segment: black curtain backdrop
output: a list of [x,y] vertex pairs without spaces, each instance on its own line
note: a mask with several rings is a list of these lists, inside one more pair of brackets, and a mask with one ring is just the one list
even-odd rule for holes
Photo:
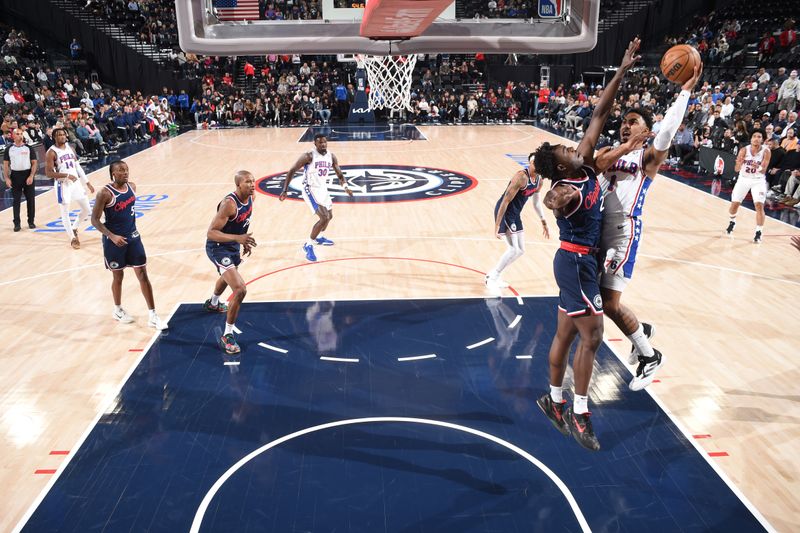
[[162,86],[172,88],[177,92],[184,88],[190,95],[195,92],[197,85],[195,80],[177,80],[169,67],[164,69],[155,61],[133,50],[102,32],[93,28],[45,0],[3,0],[4,17],[12,24],[16,18],[28,25],[48,34],[55,40],[63,44],[65,52],[73,38],[77,38],[83,49],[84,57],[91,66],[97,69],[102,79],[118,87],[160,95]]

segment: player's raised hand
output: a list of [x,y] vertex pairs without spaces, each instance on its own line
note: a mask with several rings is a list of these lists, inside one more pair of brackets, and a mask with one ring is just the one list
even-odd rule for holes
[[649,137],[653,136],[652,132],[644,130],[636,134],[629,137],[625,144],[625,149],[629,152],[642,148],[642,147],[645,142]]
[[682,85],[682,90],[692,91],[702,75],[703,70],[703,66],[702,62],[698,62],[700,63],[695,64],[694,69],[693,76]]
[[640,39],[636,36],[630,43],[624,55],[619,68],[623,73],[629,70],[641,57],[637,53],[641,43]]

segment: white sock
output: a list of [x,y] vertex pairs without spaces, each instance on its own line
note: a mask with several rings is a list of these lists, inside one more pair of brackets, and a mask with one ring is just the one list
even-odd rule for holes
[[217,306],[219,303],[219,301],[220,295],[214,294],[212,292],[211,301],[211,305]]
[[121,305],[116,305],[115,303],[114,307],[114,311],[117,312],[123,311]]
[[573,409],[574,414],[583,414],[588,412],[588,395],[581,395],[575,394],[574,396]]
[[762,231],[763,226],[759,226],[757,225],[755,229],[755,231],[759,232]]
[[736,222],[736,219],[737,215],[733,214],[735,215],[729,215],[730,222]]
[[654,351],[647,337],[644,333],[643,327],[640,322],[638,328],[633,334],[627,336],[629,339],[642,356],[649,357],[654,356]]
[[149,318],[150,320],[154,320],[157,317],[155,309],[150,309],[149,312]]
[[563,402],[563,391],[562,387],[556,387],[550,384],[550,397],[554,403],[559,404]]
[[324,235],[323,234],[319,234],[317,238],[313,240],[315,241],[315,242],[320,239],[323,239],[324,237]]
[[317,243],[316,242],[315,239],[308,238],[310,239],[306,241],[306,246],[312,246]]
[[227,323],[226,322],[224,335],[232,334],[233,332],[234,324],[229,324]]

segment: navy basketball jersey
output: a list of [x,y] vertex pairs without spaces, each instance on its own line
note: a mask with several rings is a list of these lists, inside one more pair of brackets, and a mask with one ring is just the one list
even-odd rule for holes
[[540,190],[542,185],[542,178],[535,174],[532,177],[529,169],[524,169],[527,176],[527,182],[526,187],[518,191],[507,207],[507,213],[518,214],[521,212],[529,197]]
[[237,210],[234,216],[229,218],[222,230],[222,233],[240,235],[245,234],[249,228],[253,200],[250,196],[245,204],[241,202],[235,193],[229,193],[225,198],[231,198],[235,203]]
[[136,232],[135,213],[135,203],[136,197],[131,186],[128,183],[126,192],[122,192],[114,188],[110,183],[104,186],[112,195],[112,199],[110,203],[106,205],[104,209],[105,219],[104,223],[108,230],[117,235],[128,237],[132,236]]
[[583,166],[584,178],[558,180],[557,184],[566,184],[580,191],[579,202],[566,207],[563,211],[570,211],[556,217],[560,233],[560,240],[589,247],[596,248],[599,242],[602,218],[602,200],[601,187],[595,172],[591,167]]

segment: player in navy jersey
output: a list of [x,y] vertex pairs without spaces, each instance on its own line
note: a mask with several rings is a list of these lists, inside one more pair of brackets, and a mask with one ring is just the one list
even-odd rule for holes
[[[595,451],[601,447],[593,430],[588,409],[588,389],[591,378],[595,354],[602,340],[603,328],[603,310],[597,275],[597,264],[595,255],[598,251],[601,227],[602,194],[597,174],[606,169],[596,166],[595,147],[609,115],[622,79],[638,58],[636,54],[640,43],[637,37],[630,44],[616,73],[600,97],[584,136],[577,148],[543,143],[535,153],[535,168],[543,177],[551,179],[553,183],[544,200],[544,204],[554,211],[559,229],[561,244],[554,258],[554,273],[559,289],[559,307],[557,331],[551,345],[549,356],[550,376],[550,393],[542,396],[537,403],[556,428],[565,435],[571,434],[582,447]],[[573,360],[574,382],[574,406],[566,407],[562,387],[568,361],[569,349],[578,334],[580,338]],[[608,156],[610,164],[629,149],[625,144],[617,148],[604,148],[602,154],[613,152],[616,157]]]
[[503,270],[524,254],[524,234],[521,213],[529,198],[533,197],[533,206],[541,220],[544,236],[549,239],[549,231],[546,222],[539,192],[542,185],[542,178],[537,174],[533,163],[534,153],[530,153],[529,158],[529,164],[528,168],[516,172],[510,181],[503,196],[497,201],[494,212],[495,216],[495,234],[498,239],[505,238],[508,247],[493,270],[488,273],[485,278],[485,285],[494,292],[509,285],[499,277]]
[[[220,276],[216,282],[211,298],[205,302],[205,309],[211,312],[227,313],[225,329],[220,341],[225,353],[235,354],[241,351],[233,333],[240,306],[247,292],[245,283],[238,271],[242,253],[247,256],[257,244],[249,230],[253,206],[253,197],[255,189],[255,179],[249,171],[241,170],[235,174],[236,191],[228,194],[218,205],[216,214],[207,232],[206,253],[215,265]],[[229,285],[232,291],[232,296],[228,307],[218,299]]]
[[[112,183],[106,184],[97,193],[90,221],[96,229],[102,233],[102,243],[106,268],[112,271],[112,293],[114,304],[113,318],[123,323],[130,323],[135,320],[121,307],[122,284],[124,276],[124,268],[131,267],[139,281],[141,290],[149,310],[148,326],[153,327],[158,330],[165,330],[168,326],[156,314],[152,287],[146,269],[146,253],[136,226],[135,200],[135,184],[129,181],[129,169],[123,160],[112,162],[109,167]],[[102,214],[104,221],[100,220]]]

